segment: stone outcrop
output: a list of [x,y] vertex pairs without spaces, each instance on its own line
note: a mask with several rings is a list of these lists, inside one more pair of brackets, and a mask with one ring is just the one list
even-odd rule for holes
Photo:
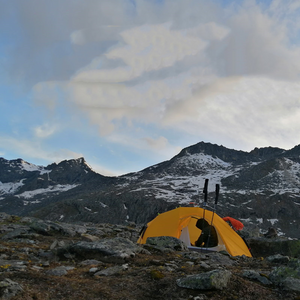
[[180,287],[199,290],[213,290],[215,289],[220,290],[227,287],[229,281],[231,276],[232,275],[230,271],[224,270],[213,270],[208,272],[204,272],[200,274],[190,275],[186,277],[177,279],[177,285]]
[[141,252],[141,248],[135,243],[125,238],[119,237],[114,238],[108,238],[93,242],[88,242],[82,241],[71,245],[63,250],[64,250],[68,253],[74,254],[82,259],[89,259],[93,258],[101,261],[110,262],[121,263],[131,259],[135,257],[136,253]]
[[300,240],[296,239],[293,240],[285,238],[280,238],[270,239],[262,237],[247,239],[248,244],[251,249],[252,254],[257,257],[260,256],[266,257],[278,254],[287,256],[300,258]]

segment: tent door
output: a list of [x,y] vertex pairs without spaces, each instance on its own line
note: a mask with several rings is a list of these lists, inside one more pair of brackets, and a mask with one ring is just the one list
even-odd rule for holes
[[181,234],[179,239],[183,241],[187,246],[190,246],[190,244],[191,246],[189,233],[188,226],[187,226],[182,229]]

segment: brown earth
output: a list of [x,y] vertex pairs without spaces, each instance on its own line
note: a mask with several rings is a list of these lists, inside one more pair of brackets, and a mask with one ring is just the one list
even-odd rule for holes
[[[2,241],[0,243],[0,255],[5,256],[7,260],[19,260],[26,261],[28,267],[24,270],[13,271],[8,265],[0,265],[0,281],[8,278],[21,285],[24,290],[10,299],[15,300],[51,300],[62,299],[66,300],[85,299],[118,300],[183,299],[198,299],[233,300],[237,299],[252,300],[296,299],[300,299],[300,293],[283,291],[273,285],[268,286],[243,278],[240,273],[246,269],[254,269],[267,274],[273,266],[261,258],[245,259],[239,259],[237,265],[225,267],[233,273],[227,288],[220,290],[204,291],[181,288],[177,286],[176,279],[189,275],[208,271],[199,264],[199,260],[193,263],[180,252],[163,253],[154,249],[150,254],[137,254],[132,260],[128,261],[128,269],[114,275],[106,276],[96,276],[88,270],[95,266],[91,265],[85,266],[75,259],[60,261],[51,261],[48,266],[39,265],[37,260],[32,260],[37,254],[40,249],[47,249],[58,236],[38,236],[36,244]],[[63,276],[49,276],[46,271],[62,265],[76,267]],[[109,268],[115,264],[109,263],[101,263],[100,269]],[[179,266],[171,271],[165,267],[169,264]],[[75,242],[81,237],[63,238]],[[23,249],[27,249],[27,255]]]

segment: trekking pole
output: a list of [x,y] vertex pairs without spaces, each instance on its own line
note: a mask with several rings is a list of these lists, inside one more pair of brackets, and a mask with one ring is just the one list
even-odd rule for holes
[[211,227],[210,225],[209,233],[207,241],[207,247],[208,247],[211,234],[211,229],[213,225],[214,213],[215,215],[216,208],[218,201],[220,186],[219,184],[216,184],[215,193],[215,199],[213,211],[211,222]]
[[203,205],[202,208],[203,206],[203,211],[202,226],[202,230],[201,235],[203,235],[203,231],[205,219],[205,212],[207,204],[208,187],[208,183],[209,179],[205,179],[204,188],[203,187],[204,199]]
[[203,210],[204,208],[203,216],[203,220],[205,217],[205,211],[207,204],[208,187],[208,183],[209,179],[205,179],[205,182],[203,190],[204,195]]

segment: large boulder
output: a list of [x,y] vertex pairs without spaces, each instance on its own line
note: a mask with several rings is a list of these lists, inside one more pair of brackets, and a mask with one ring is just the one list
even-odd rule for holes
[[262,238],[255,238],[246,240],[248,244],[251,249],[252,255],[255,257],[265,257],[274,255],[279,254],[286,256],[297,258],[300,258],[300,240],[291,240],[284,238],[278,238],[270,239],[260,237]]
[[3,279],[5,280],[0,281],[0,298],[3,299],[10,299],[19,293],[23,290],[21,286],[16,282],[15,282],[8,278]]
[[288,265],[282,266],[282,265],[276,268],[270,273],[269,277],[272,282],[276,285],[277,285],[286,290],[291,290],[295,291],[300,292],[300,260],[296,259],[292,259],[286,264]]
[[148,237],[146,241],[146,245],[154,246],[155,247],[161,250],[166,249],[164,248],[169,249],[177,251],[184,251],[188,250],[187,246],[184,243],[184,242],[174,237],[166,236],[160,236],[158,237]]
[[193,275],[178,279],[176,282],[179,287],[187,288],[191,289],[208,290],[215,290],[215,289],[219,290],[227,287],[228,284],[232,274],[230,271],[217,269],[212,271],[204,273]]
[[141,247],[129,240],[125,238],[119,237],[114,238],[108,238],[93,242],[89,242],[83,241],[76,243],[68,247],[67,251],[72,254],[75,254],[76,257],[86,259],[97,259],[101,261],[110,262],[117,262],[115,263],[123,262],[134,257],[136,253],[139,253],[142,249]]
[[60,223],[56,222],[38,220],[33,222],[29,225],[31,229],[40,234],[45,235],[51,235],[60,234],[73,237],[77,235],[85,234],[87,230],[86,227],[75,224]]

